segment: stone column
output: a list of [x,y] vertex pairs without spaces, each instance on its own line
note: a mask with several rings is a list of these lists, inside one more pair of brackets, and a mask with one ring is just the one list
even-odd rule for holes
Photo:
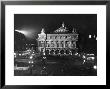
[[76,49],[76,42],[74,42],[75,46]]
[[70,41],[70,48],[72,48],[72,41]]
[[62,47],[60,45],[60,41],[58,41],[59,47]]
[[65,40],[64,42],[64,49],[65,47]]
[[49,50],[49,55],[50,53],[50,48]]
[[50,41],[50,46],[52,49],[52,41]]
[[73,42],[73,45],[75,49],[76,47],[76,42]]
[[59,55],[60,53],[60,48],[59,50]]
[[53,54],[55,54],[55,49],[52,50],[54,50]]
[[54,41],[54,47],[57,48],[56,41]]

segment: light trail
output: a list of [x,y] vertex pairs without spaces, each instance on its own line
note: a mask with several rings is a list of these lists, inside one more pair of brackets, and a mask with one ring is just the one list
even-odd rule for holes
[[25,35],[28,35],[29,34],[28,31],[20,30],[14,30],[17,32],[21,33]]
[[24,34],[25,37],[33,39],[35,38],[35,34],[36,34],[35,30],[27,30],[29,29],[26,30],[22,29],[24,30],[20,30],[16,29],[15,31],[19,33]]

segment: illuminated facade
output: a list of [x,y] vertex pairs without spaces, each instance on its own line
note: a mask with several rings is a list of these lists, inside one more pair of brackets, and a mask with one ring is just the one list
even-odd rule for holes
[[76,41],[78,41],[78,34],[76,33],[74,28],[73,27],[73,31],[70,33],[65,26],[63,22],[62,25],[62,26],[56,30],[51,34],[46,34],[43,28],[40,34],[38,34],[38,47],[39,51],[45,55],[45,54],[50,55],[71,55],[75,52],[77,48],[76,45]]

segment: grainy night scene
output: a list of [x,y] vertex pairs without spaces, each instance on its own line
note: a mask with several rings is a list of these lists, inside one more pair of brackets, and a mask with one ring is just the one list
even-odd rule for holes
[[15,14],[14,17],[14,75],[17,76],[97,76],[97,14]]

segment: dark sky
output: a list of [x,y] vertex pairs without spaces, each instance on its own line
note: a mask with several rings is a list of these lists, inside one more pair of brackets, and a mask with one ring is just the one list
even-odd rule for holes
[[[44,28],[45,28],[46,33],[51,33],[55,30],[59,28],[61,26],[62,22],[64,22],[66,27],[70,30],[72,30],[74,26],[74,28],[76,28],[79,35],[79,42],[81,42],[82,40],[83,44],[85,44],[84,42],[88,43],[87,42],[86,40],[85,42],[85,38],[87,38],[88,34],[93,34],[97,35],[97,15],[95,14],[15,14],[14,17],[14,28],[17,29],[21,30],[25,28],[26,30],[27,28],[31,31],[32,30],[36,31],[35,32],[37,38],[37,34],[40,33],[41,29]],[[17,43],[18,39],[17,41],[18,37],[20,39],[18,36],[18,33],[15,32],[15,36],[14,38]],[[18,42],[19,44],[23,42],[20,41],[20,43]],[[22,37],[21,35],[20,37]],[[24,43],[24,40],[23,41]]]
[[67,27],[67,28],[72,29],[73,27],[77,28],[79,32],[84,32],[86,31],[85,35],[87,32],[96,33],[97,33],[97,15],[93,14],[15,14],[14,17],[14,23],[15,29],[30,28],[36,30],[36,33],[39,33],[41,30],[41,28],[45,28],[45,29],[47,33],[52,32],[61,26],[62,22],[64,22]]

